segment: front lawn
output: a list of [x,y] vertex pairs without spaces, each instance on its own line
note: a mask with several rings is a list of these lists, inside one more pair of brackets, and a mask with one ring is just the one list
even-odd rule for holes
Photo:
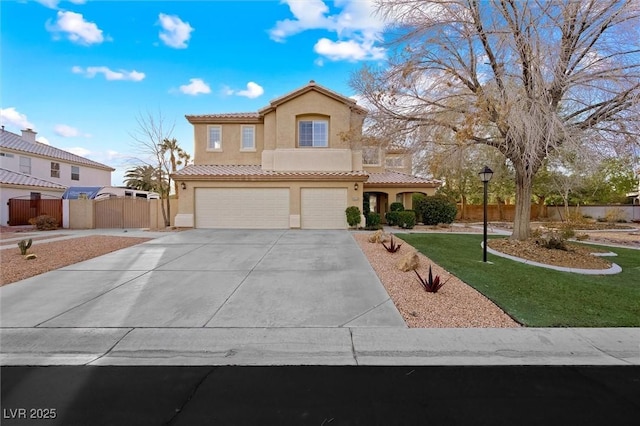
[[482,235],[450,234],[396,234],[432,260],[482,293],[523,325],[531,327],[640,327],[640,250],[610,248],[619,255],[610,259],[622,267],[622,273],[606,276],[595,276],[556,271],[524,264],[489,254],[486,264],[482,262]]

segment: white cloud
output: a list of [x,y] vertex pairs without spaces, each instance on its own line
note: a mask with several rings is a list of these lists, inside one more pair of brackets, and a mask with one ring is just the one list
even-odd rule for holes
[[54,132],[58,135],[64,137],[75,137],[79,135],[80,134],[78,130],[76,128],[69,126],[65,124],[59,124],[54,127]]
[[[59,2],[60,4],[60,0],[35,0],[39,3],[47,7],[53,9],[57,9]],[[82,4],[86,3],[86,0],[69,0],[71,3],[76,4]]]
[[15,127],[21,130],[29,128],[33,129],[35,126],[30,122],[28,120],[26,115],[19,112],[13,107],[6,108],[0,109],[0,123],[4,126],[8,126]]
[[184,22],[177,16],[160,13],[159,16],[159,23],[162,28],[159,37],[167,46],[179,49],[187,48],[186,42],[191,38],[191,33],[195,29],[188,23]]
[[146,76],[145,73],[139,72],[134,70],[130,71],[122,70],[114,71],[104,66],[90,67],[84,68],[77,66],[72,67],[72,72],[78,74],[82,74],[89,78],[94,78],[98,74],[103,74],[106,80],[112,81],[117,80],[138,82],[143,80]]
[[68,148],[64,148],[64,150],[80,156],[82,157],[86,157],[92,153],[91,151],[85,148],[81,147],[72,147]]
[[37,136],[36,138],[37,142],[44,143],[42,144],[50,145],[50,141],[46,138],[45,137]]
[[104,40],[103,31],[99,29],[95,23],[86,21],[82,14],[68,11],[57,11],[57,21],[52,24],[48,21],[46,25],[47,30],[55,34],[60,33],[65,33],[68,39],[75,43],[87,45],[102,43]]
[[200,94],[207,94],[212,92],[208,84],[201,79],[197,78],[193,78],[189,80],[191,82],[187,85],[181,85],[179,88],[180,91],[185,94],[194,96]]
[[247,85],[247,89],[236,92],[236,95],[246,97],[252,99],[256,98],[260,96],[264,93],[264,89],[259,85],[254,82],[248,82]]
[[385,58],[385,49],[373,46],[373,42],[366,42],[360,43],[353,40],[335,42],[323,37],[318,41],[314,47],[315,52],[333,61],[344,60],[352,61],[369,60],[380,60]]
[[[274,41],[283,42],[288,37],[307,30],[324,30],[336,33],[338,40],[332,41],[325,37],[319,40],[313,49],[321,55],[333,60],[347,60],[351,61],[366,60],[377,60],[385,58],[385,49],[381,47],[375,47],[375,43],[381,40],[381,35],[384,28],[384,21],[376,16],[374,0],[336,0],[334,6],[341,9],[337,14],[329,15],[329,9],[323,0],[284,0],[295,19],[287,19],[276,22],[275,27],[270,30],[270,36]],[[323,62],[315,63],[322,66]]]

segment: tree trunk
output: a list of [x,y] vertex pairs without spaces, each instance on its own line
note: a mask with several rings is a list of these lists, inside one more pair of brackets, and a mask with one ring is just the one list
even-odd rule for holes
[[544,206],[545,200],[546,197],[543,195],[537,195],[538,201],[537,206],[538,204],[538,210],[537,215],[538,221],[546,216],[543,213]]
[[461,212],[460,219],[463,220],[467,219],[467,211],[466,213],[467,207],[466,209],[467,203],[466,197],[463,193],[461,196]]
[[165,218],[165,225],[166,227],[170,227],[171,214],[170,211],[171,211],[170,206],[170,196],[171,180],[172,179],[168,178],[167,187],[167,191],[166,206],[167,214]]
[[513,232],[510,239],[517,240],[526,240],[530,235],[530,222],[531,206],[532,184],[532,176],[524,171],[520,170],[520,167],[516,167],[516,200]]

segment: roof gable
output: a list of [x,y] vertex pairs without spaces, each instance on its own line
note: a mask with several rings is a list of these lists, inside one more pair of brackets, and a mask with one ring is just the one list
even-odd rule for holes
[[358,105],[356,101],[315,83],[312,79],[308,84],[271,101],[270,105],[259,110],[260,115],[266,114],[276,109],[280,105],[305,94],[309,92],[314,91],[340,102],[357,111],[363,114],[367,114],[367,110]]

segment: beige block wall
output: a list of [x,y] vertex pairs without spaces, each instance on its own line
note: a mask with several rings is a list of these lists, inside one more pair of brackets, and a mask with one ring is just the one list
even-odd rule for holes
[[[76,200],[69,200],[69,229],[95,229],[94,212],[94,200],[85,200],[80,199]],[[161,200],[149,200],[150,216],[150,229],[161,229],[165,227],[160,203]],[[179,199],[171,199],[170,213],[171,219],[171,226],[175,225],[175,217],[178,212]],[[166,201],[162,200],[163,204]]]

